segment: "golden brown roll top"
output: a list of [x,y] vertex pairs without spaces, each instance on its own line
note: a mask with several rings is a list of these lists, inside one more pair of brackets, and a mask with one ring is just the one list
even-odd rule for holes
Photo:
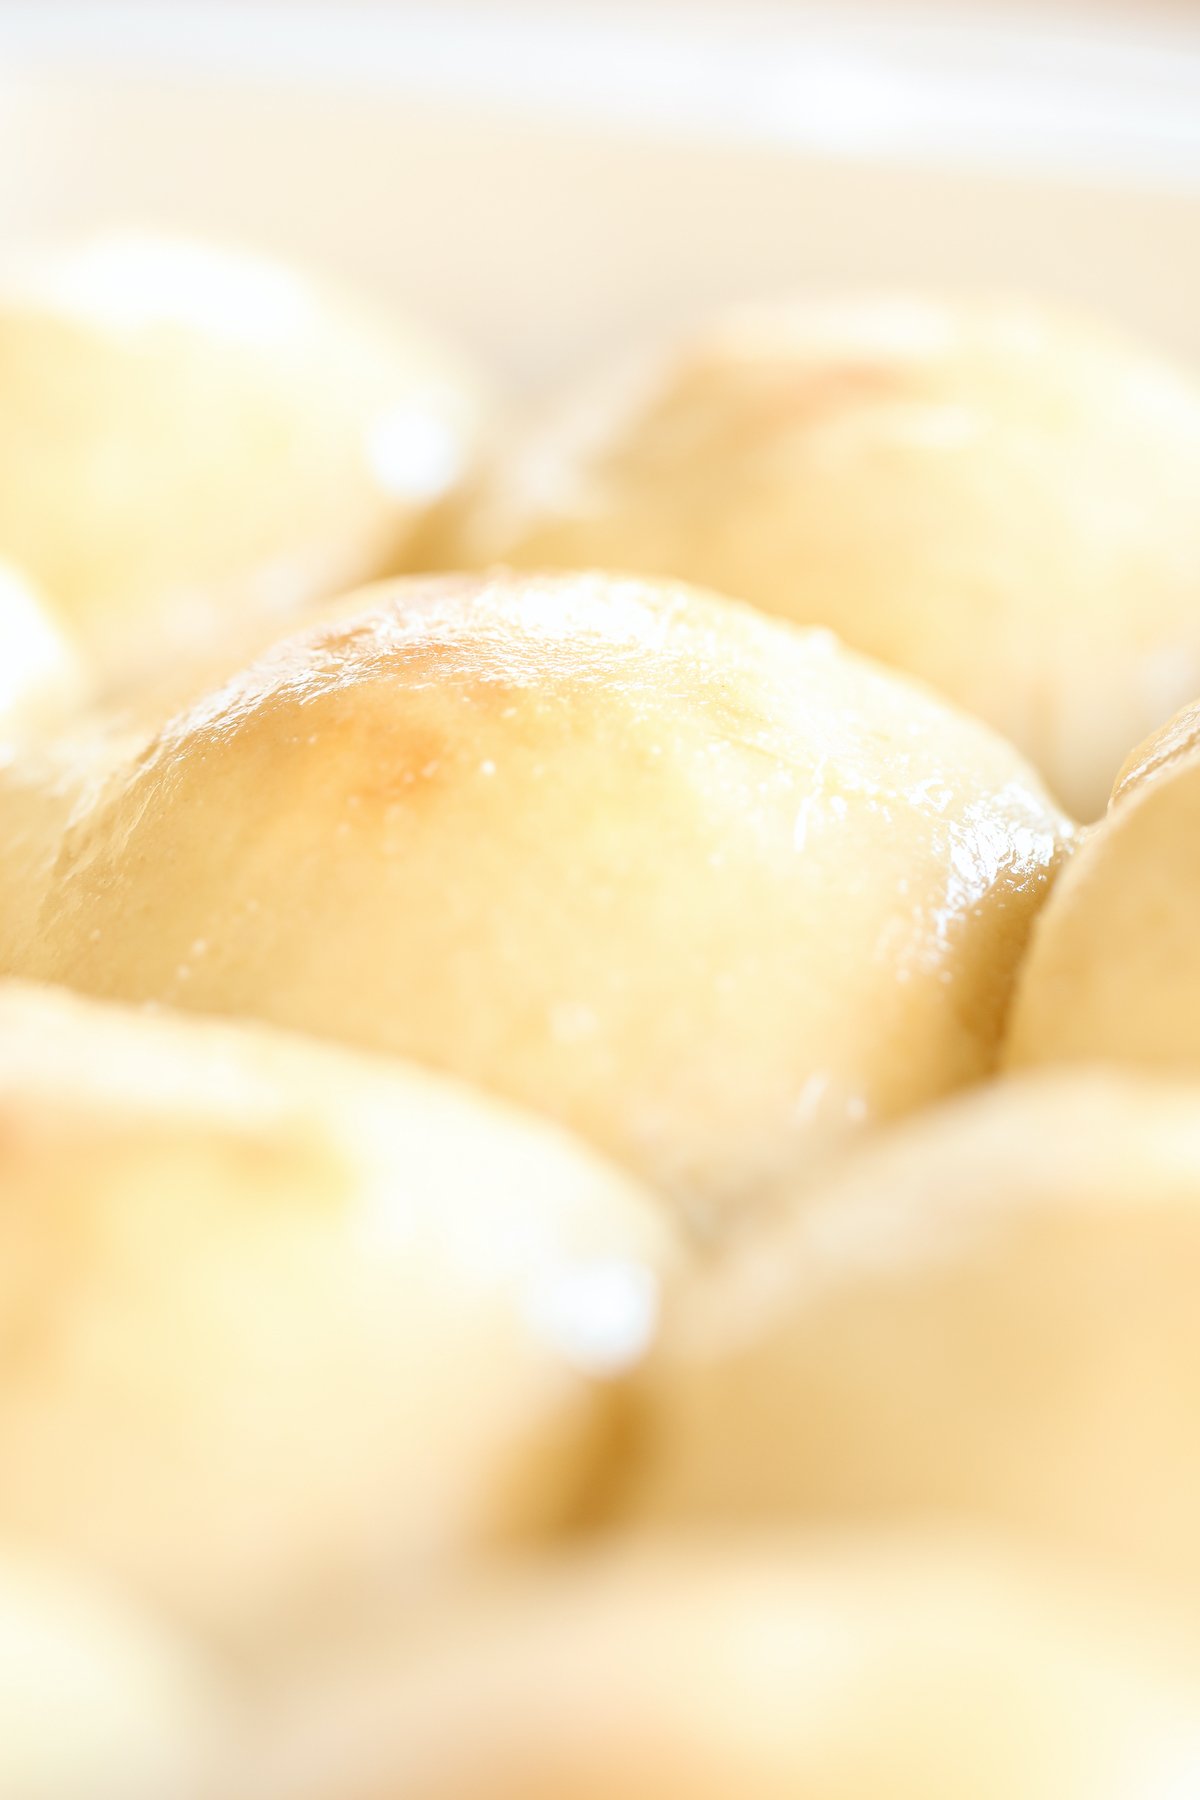
[[846,1135],[983,1074],[992,1066],[1016,961],[1071,830],[1009,746],[912,686],[846,653],[825,633],[799,633],[696,591],[600,577],[512,577],[402,583],[364,593],[359,617],[295,637],[174,718],[74,821],[58,853],[34,940],[17,967],[98,994],[257,1017],[439,1065],[561,1120],[704,1218],[794,1177]]
[[479,485],[441,547],[447,564],[622,568],[698,581],[798,622],[831,626],[852,646],[918,676],[1002,731],[1038,766],[1059,798],[1080,817],[1096,817],[1128,748],[1200,688],[1200,386],[1138,345],[1081,317],[1017,300],[881,297],[752,308],[735,313],[624,379],[607,372],[533,428]]
[[556,1131],[425,1073],[262,1031],[125,1011],[18,986],[0,989],[0,1539],[91,1562],[190,1622],[231,1642],[309,1629],[455,1558],[556,1525],[572,1512],[611,1446],[610,1378],[645,1353],[671,1248],[650,1201]]
[[[461,475],[474,453],[482,407],[472,384],[443,350],[338,291],[258,256],[172,239],[125,235],[89,240],[56,254],[8,265],[0,278],[0,555],[34,583],[100,678],[114,683],[255,613],[277,614],[352,583],[405,566],[415,529]],[[0,590],[0,644],[10,599]]]

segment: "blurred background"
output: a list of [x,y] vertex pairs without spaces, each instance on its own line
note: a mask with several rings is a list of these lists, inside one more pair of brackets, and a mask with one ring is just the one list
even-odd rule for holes
[[213,233],[333,265],[444,322],[503,371],[527,383],[553,377],[579,358],[750,292],[876,280],[1028,286],[1094,303],[1145,327],[1170,346],[1200,354],[1200,325],[1190,298],[1200,266],[1200,17],[1184,0],[1065,4],[808,6],[763,0],[534,6],[514,0],[412,4],[399,0],[140,0],[10,0],[0,8],[0,225],[7,239],[129,221]]

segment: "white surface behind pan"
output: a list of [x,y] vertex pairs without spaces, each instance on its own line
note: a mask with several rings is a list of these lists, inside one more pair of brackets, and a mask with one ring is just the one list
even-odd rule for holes
[[837,287],[877,281],[1033,288],[1103,309],[1200,358],[1200,25],[1170,14],[856,8],[758,4],[601,6],[224,3],[219,0],[29,0],[0,6],[0,240],[128,222],[215,233],[341,268],[459,333],[504,373],[522,380],[552,379],[583,357],[668,328],[727,299],[804,286]]

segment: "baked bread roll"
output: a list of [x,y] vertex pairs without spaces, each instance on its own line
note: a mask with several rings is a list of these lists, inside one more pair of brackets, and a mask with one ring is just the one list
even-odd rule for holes
[[[206,697],[279,640],[282,628],[278,618],[244,616],[224,623],[220,632],[182,658],[155,665],[105,697],[94,695],[75,658],[55,679],[47,655],[38,658],[35,638],[25,636],[14,609],[12,631],[14,658],[10,672],[14,703],[7,713],[0,711],[0,976],[27,967],[64,832],[96,805],[110,776],[130,767],[173,714]],[[362,611],[361,590],[311,603],[297,610],[294,629],[331,624]],[[0,653],[4,648],[4,622],[0,615]],[[0,571],[0,610],[3,606],[3,575]],[[5,675],[0,667],[0,701]],[[18,590],[28,606],[28,591]]]
[[635,1445],[617,1515],[659,1521],[782,1518],[965,1517],[1064,1546],[1144,1581],[1200,1594],[1200,1312],[1200,1092],[1100,1073],[994,1085],[917,1118],[862,1152],[779,1224],[679,1296],[639,1390]]
[[799,622],[829,625],[854,647],[918,676],[1002,731],[1039,767],[1060,800],[1080,818],[1096,817],[1128,748],[1200,688],[1200,388],[1135,343],[1071,314],[1013,301],[880,298],[743,310],[623,381],[611,374],[530,432],[460,513],[442,549],[449,564],[633,568],[701,582]]
[[1200,1074],[1200,706],[1189,707],[1134,752],[1120,776],[1107,817],[1090,835],[1034,937],[1017,992],[1005,1054],[1013,1067],[1051,1062],[1103,1061]]
[[1190,1793],[1200,1773],[1200,1698],[1194,1662],[1168,1629],[1088,1592],[1053,1570],[983,1546],[852,1540],[813,1543],[617,1548],[572,1565],[549,1564],[494,1585],[436,1625],[332,1680],[309,1685],[277,1711],[274,1768],[259,1768],[237,1800],[753,1800],[1141,1800]]
[[0,731],[0,979],[28,965],[39,934],[41,913],[51,886],[55,864],[66,831],[98,805],[110,777],[123,771],[144,746],[148,735],[143,729],[95,720],[86,711],[55,729],[34,728],[30,733]]
[[701,1224],[800,1171],[848,1134],[985,1073],[992,1065],[1014,968],[1070,829],[1009,746],[909,685],[847,654],[826,634],[799,634],[733,604],[674,587],[582,575],[410,582],[365,593],[358,618],[295,638],[174,718],[66,835],[24,969],[95,994],[261,1018],[444,1067],[561,1120],[675,1199]]
[[209,1780],[224,1752],[225,1720],[211,1681],[183,1648],[107,1590],[93,1590],[55,1569],[5,1554],[0,1559],[0,1792],[9,1800],[195,1800],[210,1796]]
[[570,1513],[607,1452],[614,1423],[609,1378],[645,1349],[670,1248],[652,1202],[562,1135],[425,1073],[250,1028],[123,1011],[18,986],[0,990],[0,1333],[9,1349],[0,1381],[0,1537],[97,1565],[229,1645],[303,1632],[450,1557],[556,1525]]
[[254,610],[279,612],[307,599],[404,566],[416,528],[464,470],[478,431],[480,403],[473,385],[444,351],[365,306],[257,256],[169,239],[117,235],[13,266],[0,279],[0,553],[36,584],[103,679],[120,679]]

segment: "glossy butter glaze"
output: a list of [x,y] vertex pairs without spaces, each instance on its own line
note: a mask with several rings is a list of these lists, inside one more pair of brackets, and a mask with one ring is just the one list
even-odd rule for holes
[[68,828],[23,968],[96,994],[253,1016],[429,1061],[561,1119],[702,1217],[751,1197],[868,1122],[888,1117],[991,1068],[1017,958],[1071,831],[1010,747],[906,683],[849,655],[825,634],[798,634],[739,607],[683,589],[600,577],[498,577],[398,584],[363,594],[361,617],[295,637],[168,722]]

